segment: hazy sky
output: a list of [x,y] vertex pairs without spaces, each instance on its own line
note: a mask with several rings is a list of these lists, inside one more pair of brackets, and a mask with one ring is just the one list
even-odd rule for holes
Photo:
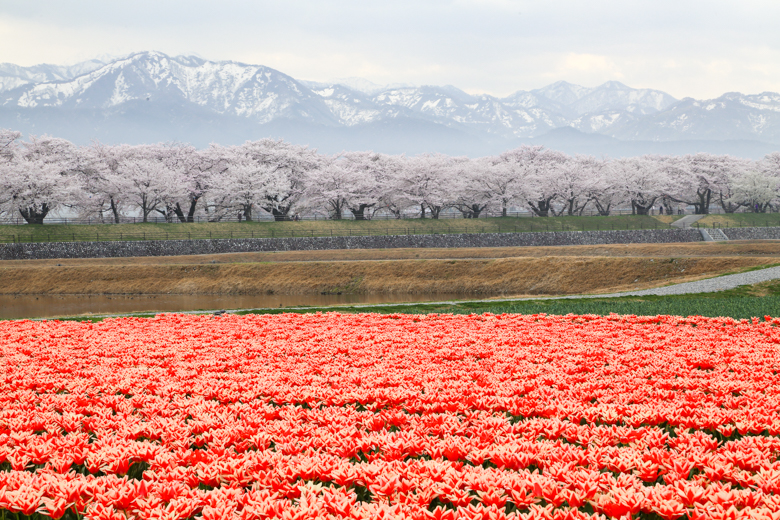
[[69,64],[103,55],[121,55],[144,50],[157,50],[171,55],[195,54],[210,60],[233,60],[273,67],[298,79],[319,80],[360,76],[376,83],[451,84],[473,93],[508,94],[563,80],[591,87],[613,79],[631,86],[664,90],[676,97],[711,98],[731,90],[751,93],[780,90],[780,3],[776,0],[537,0],[531,1],[491,0],[430,1],[386,0],[277,0],[272,2],[257,0],[137,0],[118,2],[102,0],[0,0],[0,61],[32,66],[39,63]]

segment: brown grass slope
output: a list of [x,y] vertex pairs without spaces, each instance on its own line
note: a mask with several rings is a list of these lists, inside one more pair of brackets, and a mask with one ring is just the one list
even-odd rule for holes
[[775,256],[733,256],[666,258],[595,256],[543,256],[488,259],[340,261],[208,264],[137,264],[27,265],[7,262],[0,265],[0,294],[319,294],[323,293],[402,294],[455,293],[479,295],[571,294],[650,286],[693,279],[778,262]]

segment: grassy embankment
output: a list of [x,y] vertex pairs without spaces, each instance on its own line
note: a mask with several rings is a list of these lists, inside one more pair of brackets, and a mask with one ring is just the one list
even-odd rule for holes
[[22,225],[0,225],[0,242],[144,240],[250,238],[324,236],[404,235],[413,234],[488,233],[595,230],[658,229],[668,228],[673,217],[656,218],[651,216],[626,216],[593,217],[503,218],[465,219],[419,219],[362,221],[342,220],[283,222],[270,221],[233,223],[145,224],[75,225],[54,224],[38,226]]
[[640,297],[556,299],[502,302],[462,302],[451,304],[421,304],[374,306],[365,309],[357,306],[290,309],[269,309],[257,311],[241,311],[236,314],[256,313],[309,312],[364,312],[418,314],[439,313],[466,314],[487,312],[496,314],[507,313],[535,314],[542,313],[559,315],[572,314],[584,314],[607,315],[611,313],[627,315],[657,315],[661,314],[685,316],[729,316],[736,319],[761,318],[767,315],[775,317],[780,316],[780,281],[773,281],[719,292],[669,296],[644,296]]
[[653,316],[659,314],[685,316],[726,316],[738,319],[762,318],[768,315],[774,317],[780,316],[780,282],[766,282],[750,286],[745,286],[726,291],[685,295],[581,299],[557,299],[504,302],[466,302],[451,304],[424,304],[373,306],[369,308],[352,307],[342,307],[287,309],[270,309],[255,311],[241,311],[236,314],[257,313],[277,314],[284,312],[345,312],[349,313],[362,312],[417,314],[439,313],[470,314],[492,313],[496,314],[509,313],[532,314],[544,313],[557,315],[574,314],[584,315],[589,314],[602,315],[615,314]]
[[520,295],[567,295],[644,288],[780,263],[780,243],[737,243],[651,244],[522,248],[424,249],[256,253],[171,257],[19,261],[0,262],[0,294],[194,294],[247,295],[280,294],[298,295],[315,294],[413,294],[417,295],[458,294],[463,298]]
[[732,214],[718,214],[708,215],[701,219],[694,225],[698,224],[702,226],[727,228],[732,227],[775,227],[780,226],[780,213],[736,213]]

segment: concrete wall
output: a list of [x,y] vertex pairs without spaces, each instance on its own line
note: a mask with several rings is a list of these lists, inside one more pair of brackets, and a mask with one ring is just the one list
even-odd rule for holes
[[240,252],[344,249],[435,248],[552,246],[565,245],[585,245],[627,243],[668,243],[702,241],[701,235],[697,229],[664,229],[660,230],[557,232],[464,234],[365,236],[357,237],[322,237],[192,240],[35,243],[15,244],[0,244],[0,260],[25,259],[82,258],[187,255]]

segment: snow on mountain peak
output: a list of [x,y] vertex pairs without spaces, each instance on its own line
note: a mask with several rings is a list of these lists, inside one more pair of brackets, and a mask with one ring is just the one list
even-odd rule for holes
[[268,67],[231,61],[209,61],[197,56],[170,56],[158,51],[139,52],[105,63],[91,61],[69,67],[46,65],[26,68],[0,63],[0,117],[24,118],[38,110],[89,110],[109,118],[113,114],[139,114],[139,122],[150,115],[175,118],[224,117],[259,124],[292,120],[325,128],[347,128],[376,123],[432,125],[489,139],[526,139],[563,127],[625,139],[646,139],[656,141],[672,138],[763,138],[780,142],[780,94],[767,92],[752,96],[728,92],[718,99],[701,102],[687,98],[680,101],[659,90],[632,88],[616,80],[591,88],[561,81],[530,91],[519,91],[501,99],[488,95],[471,95],[454,86],[416,86],[405,84],[380,85],[361,78],[343,78],[328,82],[300,81]]

